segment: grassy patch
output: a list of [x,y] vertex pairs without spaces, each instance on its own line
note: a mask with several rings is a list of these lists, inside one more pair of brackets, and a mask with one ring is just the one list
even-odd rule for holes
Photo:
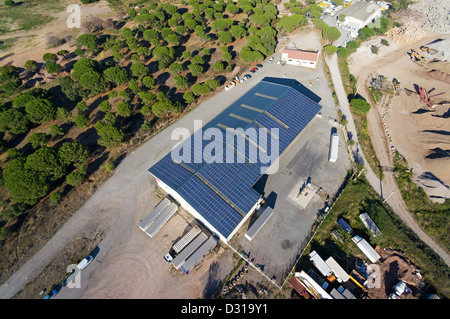
[[395,178],[399,189],[404,200],[410,212],[414,214],[417,220],[426,231],[429,234],[442,246],[449,251],[450,249],[450,239],[448,235],[450,231],[450,200],[448,199],[442,204],[436,203],[430,200],[424,190],[416,185],[412,179],[413,174],[409,169],[407,161],[403,158],[399,152],[396,152],[394,159]]
[[[346,270],[350,272],[350,257],[362,254],[350,239],[350,235],[344,233],[337,223],[337,219],[341,217],[347,220],[356,233],[369,241],[372,246],[378,245],[382,248],[400,250],[420,269],[425,281],[433,286],[441,296],[450,297],[450,282],[448,277],[449,267],[400,220],[388,205],[384,204],[381,199],[364,178],[360,178],[357,182],[350,181],[320,226],[309,246],[305,251],[305,255],[309,254],[312,250],[316,250],[319,254],[332,255]],[[358,216],[362,212],[367,212],[382,232],[378,237],[374,238],[364,226]],[[335,240],[330,233],[334,230],[338,231],[345,244],[342,244]],[[303,256],[297,266],[300,270],[309,260]]]
[[0,5],[0,35],[16,31],[26,31],[31,30],[48,23],[53,20],[52,14],[63,9],[61,1],[42,0],[36,0],[25,3],[23,2],[15,6],[8,6]]
[[384,179],[384,174],[381,167],[380,163],[373,146],[369,133],[367,118],[365,115],[356,114],[352,111],[355,126],[357,133],[358,141],[364,154],[365,158],[377,177],[380,179]]

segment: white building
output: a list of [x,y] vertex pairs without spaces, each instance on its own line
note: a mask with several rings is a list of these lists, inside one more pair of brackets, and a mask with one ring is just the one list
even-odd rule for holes
[[339,15],[344,15],[345,19],[343,22],[337,21],[337,25],[351,32],[357,32],[374,21],[378,18],[382,16],[383,12],[390,6],[375,4],[377,3],[363,2],[359,1],[343,9],[339,13]]
[[315,68],[317,64],[319,55],[319,51],[313,51],[305,50],[290,48],[285,48],[282,53],[281,60],[286,62],[287,64],[294,65],[311,68]]

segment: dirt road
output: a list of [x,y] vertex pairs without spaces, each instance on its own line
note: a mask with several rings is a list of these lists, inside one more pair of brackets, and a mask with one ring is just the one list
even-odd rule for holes
[[[429,246],[450,266],[450,257],[448,253],[433,241],[429,235],[419,226],[413,217],[409,212],[401,196],[394,178],[392,171],[385,171],[385,178],[381,181],[377,178],[369,166],[366,165],[367,171],[366,176],[370,184],[394,211],[417,236]],[[392,160],[390,150],[377,108],[372,108],[368,115],[368,122],[371,138],[376,152],[382,166],[392,167]],[[342,112],[349,119],[348,130],[354,137],[355,141],[354,152],[359,153],[364,162],[365,162],[362,152],[358,147],[356,132],[350,110],[350,108],[340,75],[337,63],[337,56],[333,55],[327,62],[328,64]],[[359,83],[367,83],[365,81],[370,74],[370,69],[364,75],[356,76]],[[387,63],[391,58],[396,59],[390,56],[383,59],[379,62],[380,64]],[[403,50],[400,52],[395,52],[395,55],[404,54]]]

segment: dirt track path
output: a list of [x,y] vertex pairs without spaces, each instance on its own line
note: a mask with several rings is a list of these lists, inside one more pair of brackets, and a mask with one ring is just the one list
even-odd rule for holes
[[[440,256],[449,267],[450,265],[450,257],[448,253],[437,244],[417,223],[408,210],[402,198],[392,171],[384,171],[385,178],[381,181],[375,175],[369,165],[366,165],[367,170],[366,177],[371,185],[393,210],[417,236]],[[376,153],[379,158],[381,166],[392,167],[392,160],[390,150],[378,110],[376,108],[372,108],[368,116],[368,123],[371,137]],[[358,154],[365,164],[364,156],[358,146],[358,142],[351,112],[338,67],[336,53],[327,61],[341,109],[344,114],[349,120],[347,127],[356,142],[353,148],[354,154]],[[361,75],[356,75],[359,85],[364,85],[370,75],[371,70],[376,70],[377,65],[371,65],[371,69],[366,69],[366,72]],[[403,49],[395,52],[393,56],[389,56],[381,60],[378,64],[382,65],[404,53]],[[361,93],[365,91],[359,90]]]

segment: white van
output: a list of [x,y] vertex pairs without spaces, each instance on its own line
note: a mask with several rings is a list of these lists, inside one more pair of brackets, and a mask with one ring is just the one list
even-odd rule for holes
[[77,265],[80,270],[82,270],[86,268],[89,263],[93,260],[93,256],[89,255],[89,256],[85,258]]

